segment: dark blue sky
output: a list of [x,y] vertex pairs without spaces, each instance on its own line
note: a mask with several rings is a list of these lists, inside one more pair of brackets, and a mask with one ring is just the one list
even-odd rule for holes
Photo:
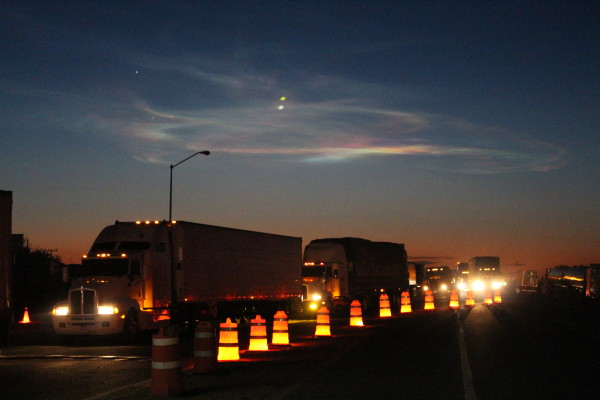
[[499,255],[505,265],[521,262],[539,268],[561,264],[600,262],[600,196],[598,167],[600,91],[600,1],[412,1],[394,2],[312,1],[4,1],[0,13],[1,189],[14,191],[14,231],[25,233],[33,247],[56,248],[65,261],[76,262],[102,227],[116,220],[163,219],[168,216],[169,166],[204,148],[213,152],[209,157],[199,156],[174,169],[173,218],[303,237],[304,241],[326,236],[351,236],[405,243],[410,256],[448,256],[451,263],[479,255]]

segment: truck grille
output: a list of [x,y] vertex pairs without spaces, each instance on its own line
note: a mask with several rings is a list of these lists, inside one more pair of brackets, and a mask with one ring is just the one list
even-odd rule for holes
[[95,290],[80,288],[82,289],[75,290],[70,293],[69,308],[71,314],[95,314]]

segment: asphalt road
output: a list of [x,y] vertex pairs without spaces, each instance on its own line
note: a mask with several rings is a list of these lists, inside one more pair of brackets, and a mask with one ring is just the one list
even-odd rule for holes
[[[212,374],[196,374],[191,371],[193,348],[190,338],[182,338],[183,372],[183,398],[194,399],[294,400],[299,399],[549,399],[562,398],[595,399],[600,391],[600,383],[597,378],[597,363],[600,358],[600,315],[597,308],[586,305],[569,305],[562,301],[548,301],[540,296],[505,297],[503,303],[490,306],[479,304],[472,309],[447,310],[447,300],[439,300],[435,312],[417,311],[388,318],[365,318],[366,327],[349,327],[347,319],[332,319],[332,337],[314,337],[315,321],[295,321],[290,324],[291,346],[274,348],[267,352],[247,352],[248,327],[240,327],[241,361],[221,362],[217,372]],[[150,394],[151,348],[149,338],[134,346],[123,346],[92,341],[66,346],[58,345],[51,332],[33,333],[36,328],[21,326],[13,345],[0,359],[0,380],[2,384],[2,398],[45,399],[119,399],[128,400],[165,398]],[[44,331],[42,324],[36,329]]]

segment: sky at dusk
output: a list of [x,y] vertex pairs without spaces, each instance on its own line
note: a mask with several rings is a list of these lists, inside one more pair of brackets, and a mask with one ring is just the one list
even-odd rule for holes
[[32,248],[54,249],[64,262],[77,263],[101,229],[117,220],[168,219],[170,166],[198,151],[210,150],[210,156],[198,155],[173,168],[173,219],[302,237],[304,245],[316,238],[350,236],[405,244],[409,258],[440,257],[442,265],[467,260],[474,256],[497,255],[508,270],[518,263],[537,268],[600,262],[600,1],[583,1],[31,1],[3,1],[0,14],[0,190],[13,191],[13,233],[24,233]]

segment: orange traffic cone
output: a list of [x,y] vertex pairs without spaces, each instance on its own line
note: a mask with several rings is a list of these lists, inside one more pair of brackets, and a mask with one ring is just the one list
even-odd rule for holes
[[391,317],[391,311],[389,298],[387,294],[383,292],[380,296],[380,317]]
[[424,310],[435,310],[435,306],[433,293],[431,290],[427,290],[425,294],[425,297]]
[[353,300],[350,306],[350,326],[363,326],[362,314],[362,310],[361,303],[357,300]]
[[329,310],[324,306],[322,306],[317,313],[315,336],[331,336]]
[[220,329],[218,353],[217,361],[234,361],[240,359],[239,353],[238,336],[237,323],[232,323],[230,318],[227,318],[225,323],[220,323]]
[[465,306],[468,307],[474,307],[475,303],[474,294],[472,290],[468,290],[466,294],[466,301]]
[[25,307],[24,316],[23,314],[23,319],[18,323],[23,324],[31,323],[31,321],[29,317],[28,309],[29,308]]
[[256,318],[251,320],[250,338],[249,351],[269,351],[268,346],[266,324],[266,319],[261,319],[261,315],[257,315]]
[[497,289],[494,294],[493,301],[495,303],[502,303],[501,289]]
[[408,313],[412,312],[411,302],[409,293],[408,291],[404,291],[401,295],[401,307],[400,312],[403,313]]
[[284,311],[277,311],[275,315],[274,314],[273,328],[272,345],[289,345],[288,317]]
[[488,290],[489,291],[486,291],[484,300],[484,304],[489,305],[493,303],[492,300],[492,292]]
[[453,309],[457,309],[460,307],[459,300],[458,291],[456,290],[452,290],[450,295],[450,299],[449,308]]

